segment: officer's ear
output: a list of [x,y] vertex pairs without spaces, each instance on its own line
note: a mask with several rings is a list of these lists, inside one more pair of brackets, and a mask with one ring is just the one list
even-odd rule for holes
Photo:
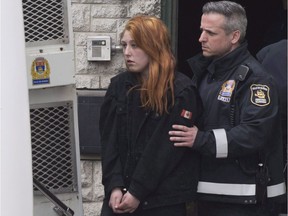
[[231,33],[232,34],[232,38],[231,43],[234,44],[238,43],[240,38],[240,31],[238,30],[236,30]]

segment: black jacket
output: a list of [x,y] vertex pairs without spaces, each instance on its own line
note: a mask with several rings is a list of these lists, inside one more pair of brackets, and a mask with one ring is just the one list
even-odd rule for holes
[[[262,67],[251,55],[247,50],[246,42],[227,55],[214,61],[199,55],[188,60],[191,68],[194,73],[193,82],[198,87],[204,107],[203,123],[197,135],[193,148],[199,151],[203,156],[201,162],[201,173],[198,188],[200,199],[216,201],[249,204],[256,203],[256,190],[260,191],[258,201],[262,201],[266,195],[270,198],[281,198],[285,193],[284,177],[282,173],[282,154],[281,129],[278,106],[278,97],[274,81],[271,76],[266,73]],[[268,181],[267,185],[255,188],[258,180]],[[262,169],[259,163],[263,163],[266,167]],[[260,175],[264,176],[262,180],[256,177]],[[260,167],[263,172],[257,172]]]
[[180,73],[176,73],[175,84],[175,105],[169,108],[169,114],[165,113],[161,116],[157,113],[141,108],[139,91],[136,89],[130,90],[137,85],[137,80],[134,73],[124,72],[113,78],[106,94],[103,106],[101,107],[100,122],[100,130],[102,149],[102,165],[103,177],[102,181],[105,191],[105,196],[109,198],[112,189],[116,187],[121,187],[126,188],[129,192],[140,200],[143,208],[150,208],[180,203],[194,199],[197,191],[197,187],[199,167],[199,155],[188,148],[184,148],[174,147],[169,138],[168,132],[172,129],[172,124],[182,124],[190,126],[196,122],[201,110],[199,97],[196,93],[195,89],[191,84],[191,80]]
[[269,45],[261,49],[257,54],[257,58],[260,62],[265,68],[275,79],[279,93],[281,113],[282,127],[283,137],[283,141],[285,160],[283,161],[287,161],[287,104],[287,38],[280,41]]

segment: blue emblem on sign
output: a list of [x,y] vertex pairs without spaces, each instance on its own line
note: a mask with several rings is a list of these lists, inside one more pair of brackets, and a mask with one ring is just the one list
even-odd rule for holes
[[32,63],[31,68],[32,81],[33,85],[44,84],[49,84],[50,82],[50,67],[48,62],[45,58],[41,57],[37,57]]

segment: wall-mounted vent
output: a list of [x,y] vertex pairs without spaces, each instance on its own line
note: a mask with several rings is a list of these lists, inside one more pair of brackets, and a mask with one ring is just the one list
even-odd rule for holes
[[38,45],[61,44],[69,42],[68,20],[67,9],[67,1],[61,0],[22,0],[24,20],[25,36],[26,45],[31,45],[29,46]]
[[52,103],[32,105],[30,107],[31,130],[32,150],[33,176],[37,179],[48,189],[56,193],[65,192],[72,192],[77,190],[77,179],[74,149],[75,144],[74,137],[73,109],[72,102],[58,102],[56,103]]

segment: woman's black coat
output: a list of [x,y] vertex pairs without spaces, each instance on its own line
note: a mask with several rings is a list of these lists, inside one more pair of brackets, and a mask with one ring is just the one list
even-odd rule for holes
[[176,73],[175,82],[175,105],[169,108],[169,113],[159,114],[146,109],[141,106],[139,91],[135,87],[132,91],[131,88],[137,85],[136,75],[128,72],[123,72],[112,79],[101,108],[100,121],[100,130],[102,150],[102,169],[103,175],[102,182],[104,186],[106,199],[109,198],[111,191],[117,187],[125,188],[134,196],[140,200],[142,208],[150,208],[186,202],[195,199],[199,172],[199,155],[189,148],[174,147],[173,143],[169,139],[168,131],[172,129],[172,124],[179,124],[189,126],[196,124],[201,111],[201,103],[198,95],[189,78],[180,73]]

